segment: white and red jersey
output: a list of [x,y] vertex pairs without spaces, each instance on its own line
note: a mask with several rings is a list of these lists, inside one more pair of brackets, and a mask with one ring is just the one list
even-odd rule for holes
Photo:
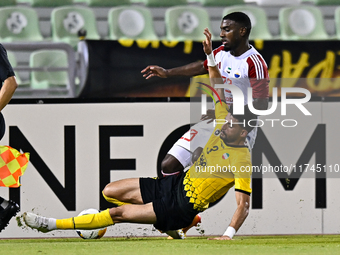
[[[248,87],[252,87],[253,93],[253,98],[269,98],[269,89],[268,85],[269,81],[269,77],[266,63],[260,54],[253,46],[247,51],[241,55],[236,57],[232,55],[229,51],[224,51],[224,46],[222,45],[214,50],[213,53],[215,57],[215,61],[219,69],[223,79],[225,83],[230,85],[234,85],[238,87],[242,90],[244,97],[244,104],[247,104],[247,94]],[[233,103],[233,98],[230,90],[225,89],[226,102],[229,106]],[[205,60],[204,65],[205,68],[208,69],[207,60]]]
[[[223,45],[213,51],[215,59],[223,79],[225,83],[239,87],[244,95],[244,104],[247,104],[248,88],[252,87],[253,98],[269,98],[269,89],[268,85],[269,81],[269,77],[266,63],[257,50],[251,46],[251,48],[240,56],[236,57],[232,55],[228,52],[224,51],[224,47]],[[190,165],[191,161],[191,153],[193,153],[197,147],[204,147],[214,130],[214,126],[210,120],[201,121],[195,125],[179,139],[168,153],[177,158],[184,168]],[[257,132],[257,128],[254,128],[247,136],[247,143],[251,149],[254,145]],[[225,90],[226,103],[230,106],[233,102],[233,97],[230,90]],[[204,61],[204,67],[208,70],[207,60]],[[219,133],[214,134],[218,135]]]

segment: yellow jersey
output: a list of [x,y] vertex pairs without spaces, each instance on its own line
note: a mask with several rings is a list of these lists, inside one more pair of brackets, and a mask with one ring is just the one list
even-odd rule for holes
[[[203,211],[209,207],[209,203],[214,202],[223,196],[231,187],[235,185],[235,190],[251,195],[251,158],[249,150],[246,146],[234,146],[226,144],[224,142],[220,137],[220,130],[224,123],[218,123],[215,128],[212,134],[198,159],[187,172],[183,180],[184,193],[189,199],[189,203],[193,204],[193,209],[200,211]],[[216,119],[225,119],[228,113],[226,104],[222,101],[222,107],[219,101],[216,105],[215,112]]]

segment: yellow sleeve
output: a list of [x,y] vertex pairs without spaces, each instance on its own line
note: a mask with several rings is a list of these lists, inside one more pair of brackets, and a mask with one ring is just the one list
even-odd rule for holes
[[235,191],[239,191],[247,194],[250,195],[252,191],[251,186],[251,182],[252,164],[251,166],[250,162],[242,161],[235,164],[236,169],[235,170],[237,171],[234,171],[235,185]]
[[215,115],[216,119],[222,119],[224,120],[228,113],[229,108],[227,104],[223,101],[218,101],[215,106]]

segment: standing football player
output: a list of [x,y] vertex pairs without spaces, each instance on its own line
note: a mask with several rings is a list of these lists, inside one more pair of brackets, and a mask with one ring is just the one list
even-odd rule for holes
[[[220,36],[223,45],[212,51],[218,68],[225,84],[234,85],[241,89],[245,98],[244,102],[247,102],[247,90],[250,86],[252,90],[253,105],[255,109],[264,110],[268,109],[269,91],[269,77],[266,63],[259,52],[253,46],[249,44],[249,35],[251,31],[251,23],[249,17],[245,14],[241,12],[234,12],[223,17],[220,28],[221,29]],[[181,173],[187,166],[196,160],[191,158],[198,147],[203,147],[208,140],[214,128],[210,120],[214,117],[214,110],[208,110],[207,115],[202,117],[202,121],[195,125],[177,141],[168,153],[162,162],[162,172],[164,176]],[[183,66],[170,69],[165,69],[159,66],[151,65],[142,70],[143,76],[147,79],[154,77],[166,78],[176,76],[192,76],[206,74],[208,73],[207,59],[203,62],[196,62]],[[251,149],[255,142],[257,130],[256,128],[248,134],[246,141],[247,146]],[[233,97],[232,92],[226,89],[225,92],[226,103],[230,106],[233,101]]]

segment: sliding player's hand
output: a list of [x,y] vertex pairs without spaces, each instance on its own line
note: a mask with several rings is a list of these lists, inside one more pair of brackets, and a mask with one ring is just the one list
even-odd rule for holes
[[204,121],[207,120],[211,120],[206,123],[210,123],[214,121],[213,120],[215,119],[215,110],[211,109],[209,109],[208,108],[207,113],[208,114],[202,115],[200,120]]
[[140,72],[143,73],[143,78],[144,76],[147,80],[148,79],[155,76],[162,78],[167,78],[167,70],[161,67],[154,65],[150,65],[152,66],[148,66]]
[[203,33],[206,37],[206,41],[205,39],[202,43],[203,43],[203,49],[206,55],[210,55],[212,52],[212,37],[211,33],[208,28],[205,28]]
[[232,239],[228,236],[222,236],[220,237],[212,238],[208,238],[208,240],[234,240]]

